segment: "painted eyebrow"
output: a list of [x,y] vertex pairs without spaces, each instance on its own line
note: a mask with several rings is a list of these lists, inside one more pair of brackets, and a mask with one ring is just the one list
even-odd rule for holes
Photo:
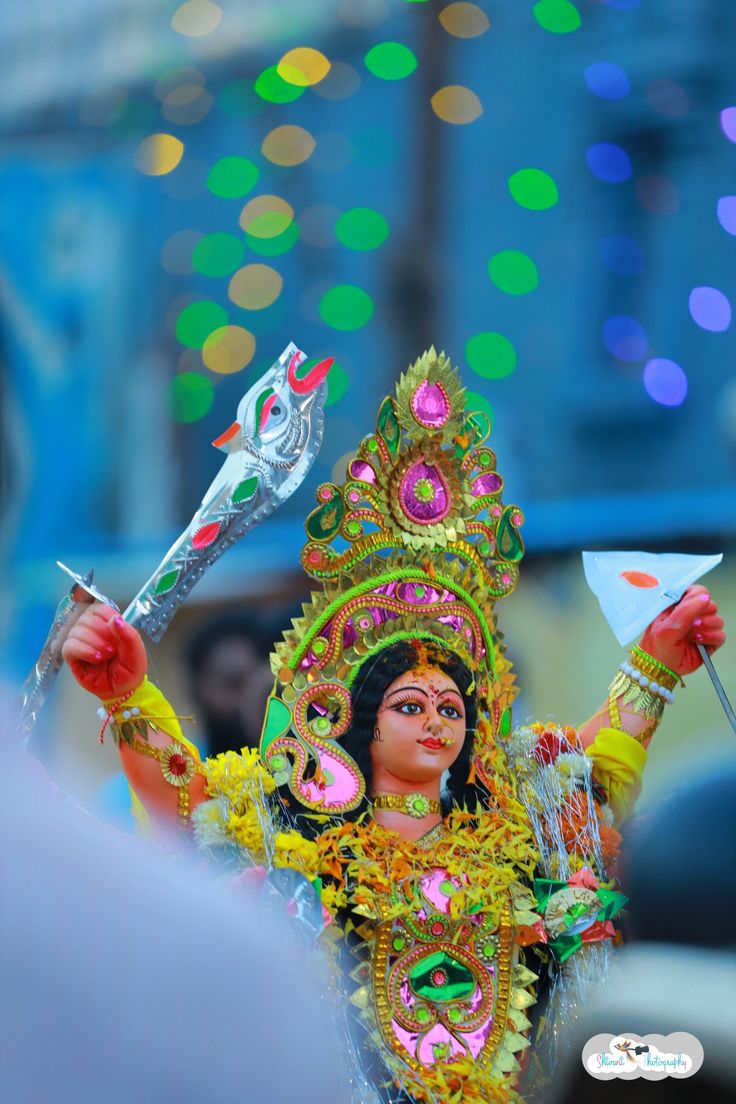
[[411,685],[406,686],[397,688],[386,695],[387,698],[397,693],[404,692],[410,690],[415,690],[421,693],[426,697],[429,696],[426,691],[421,688],[417,686]]

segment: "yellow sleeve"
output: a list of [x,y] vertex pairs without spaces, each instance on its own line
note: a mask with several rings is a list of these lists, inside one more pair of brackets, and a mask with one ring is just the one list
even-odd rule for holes
[[[125,712],[132,713],[168,734],[191,754],[198,763],[202,760],[196,745],[184,737],[177,717],[172,707],[161,691],[146,676],[143,681],[130,696],[126,698],[114,715],[114,720],[120,725],[123,721]],[[115,701],[102,703],[108,708]]]
[[593,761],[593,774],[595,779],[604,789],[613,814],[616,828],[625,821],[632,812],[641,790],[643,772],[647,758],[647,751],[634,737],[624,731],[608,727],[601,727],[585,752]]

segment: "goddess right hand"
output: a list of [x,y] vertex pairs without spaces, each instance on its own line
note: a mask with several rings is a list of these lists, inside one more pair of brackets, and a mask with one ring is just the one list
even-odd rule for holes
[[138,687],[145,677],[147,669],[147,657],[143,642],[137,630],[125,622],[115,609],[97,601],[85,611],[70,631],[62,651],[63,657],[75,678],[84,689],[107,701],[125,696]]

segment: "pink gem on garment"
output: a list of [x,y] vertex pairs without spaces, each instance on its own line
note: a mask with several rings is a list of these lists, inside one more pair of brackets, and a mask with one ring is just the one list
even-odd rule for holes
[[447,422],[451,411],[449,399],[444,389],[441,385],[424,380],[413,393],[411,400],[411,407],[413,415],[419,423],[427,428],[440,428]]

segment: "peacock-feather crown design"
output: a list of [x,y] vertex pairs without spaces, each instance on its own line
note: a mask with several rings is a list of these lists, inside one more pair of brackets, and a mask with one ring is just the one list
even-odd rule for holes
[[375,433],[363,439],[349,464],[345,484],[323,483],[316,490],[317,506],[306,520],[307,541],[300,556],[303,567],[321,586],[276,647],[271,660],[277,686],[270,700],[261,745],[262,756],[280,783],[288,782],[301,803],[315,810],[340,813],[357,806],[364,796],[364,783],[356,765],[338,744],[351,721],[350,687],[363,661],[398,639],[429,640],[460,655],[475,674],[480,710],[491,738],[510,724],[509,708],[516,692],[493,613],[494,603],[514,590],[523,553],[521,510],[501,503],[503,484],[493,451],[485,444],[492,430],[486,414],[465,410],[465,392],[447,356],[430,348],[400,378],[394,396],[386,397],[379,408]]

